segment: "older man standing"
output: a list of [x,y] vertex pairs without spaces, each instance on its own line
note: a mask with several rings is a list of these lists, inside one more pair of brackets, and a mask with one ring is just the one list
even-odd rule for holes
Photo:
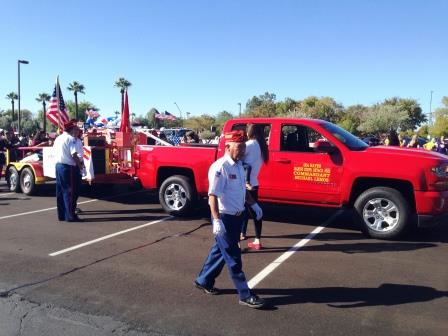
[[64,132],[56,138],[53,146],[56,163],[56,193],[58,217],[59,221],[76,222],[81,221],[75,213],[75,202],[76,178],[77,174],[83,167],[83,162],[80,160],[76,150],[76,143],[75,139],[78,135],[79,130],[76,124],[76,120],[72,120],[65,124],[64,125]]
[[[245,153],[244,132],[240,131],[234,131],[225,134],[225,144],[226,152],[224,156],[212,164],[208,172],[209,186],[209,198],[215,242],[211,249],[202,269],[195,282],[195,286],[208,294],[214,295],[219,294],[219,290],[214,287],[215,280],[221,272],[226,263],[230,274],[239,295],[239,303],[254,308],[262,308],[266,302],[250,291],[242,268],[241,251],[238,245],[244,215],[246,196],[245,180],[244,171],[241,160]],[[251,199],[247,199],[259,219],[262,217],[262,209]]]

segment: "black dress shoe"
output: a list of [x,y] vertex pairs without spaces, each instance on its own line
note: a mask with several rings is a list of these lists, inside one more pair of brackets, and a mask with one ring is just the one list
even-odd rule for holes
[[245,299],[239,301],[239,304],[248,306],[252,308],[262,308],[265,304],[265,300],[258,297],[257,295],[253,294],[252,295]]
[[214,287],[207,287],[200,284],[196,281],[194,283],[196,288],[200,289],[201,290],[207,294],[212,295],[216,295],[220,294],[220,290]]
[[70,222],[83,222],[83,220],[78,217],[74,217],[73,219],[67,220],[65,221]]

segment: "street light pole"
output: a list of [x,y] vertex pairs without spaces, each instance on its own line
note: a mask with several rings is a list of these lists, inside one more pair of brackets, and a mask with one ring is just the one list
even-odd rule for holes
[[18,122],[17,131],[19,136],[20,136],[21,118],[21,109],[20,105],[21,101],[20,82],[20,64],[29,64],[29,62],[25,60],[18,60]]
[[179,107],[177,103],[175,101],[174,103],[179,111],[180,115],[181,122],[181,126],[183,127],[182,112]]
[[434,90],[433,92],[431,89],[430,94],[430,111],[429,113],[430,119],[429,121],[431,126],[433,125],[433,121],[432,108],[432,98]]
[[241,103],[240,102],[238,103],[239,107],[239,117],[241,117]]

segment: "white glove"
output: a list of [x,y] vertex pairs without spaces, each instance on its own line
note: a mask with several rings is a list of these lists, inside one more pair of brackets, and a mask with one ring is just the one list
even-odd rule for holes
[[256,220],[260,220],[263,216],[263,212],[261,208],[258,204],[259,203],[255,203],[251,205],[251,207],[255,213],[256,217]]
[[222,234],[225,233],[225,228],[223,223],[221,219],[213,219],[212,225],[213,229],[213,234],[216,235]]

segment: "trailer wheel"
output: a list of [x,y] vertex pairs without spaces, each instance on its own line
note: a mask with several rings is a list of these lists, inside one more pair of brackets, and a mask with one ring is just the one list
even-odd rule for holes
[[13,192],[19,193],[21,192],[20,185],[19,177],[19,173],[15,167],[14,166],[10,166],[7,171],[7,184],[9,188],[9,190]]
[[35,193],[36,189],[35,182],[35,177],[33,172],[31,168],[27,167],[26,167],[21,171],[20,178],[20,186],[22,190],[23,193],[27,195],[31,195]]
[[196,198],[196,192],[189,178],[182,175],[175,175],[166,179],[162,184],[159,190],[159,201],[165,211],[170,214],[176,216],[184,216],[190,213],[194,209]]
[[354,206],[354,219],[361,227],[364,232],[373,238],[382,239],[395,239],[403,235],[412,225],[412,212],[408,203],[400,192],[394,189],[386,187],[376,187],[364,191],[356,200]]

